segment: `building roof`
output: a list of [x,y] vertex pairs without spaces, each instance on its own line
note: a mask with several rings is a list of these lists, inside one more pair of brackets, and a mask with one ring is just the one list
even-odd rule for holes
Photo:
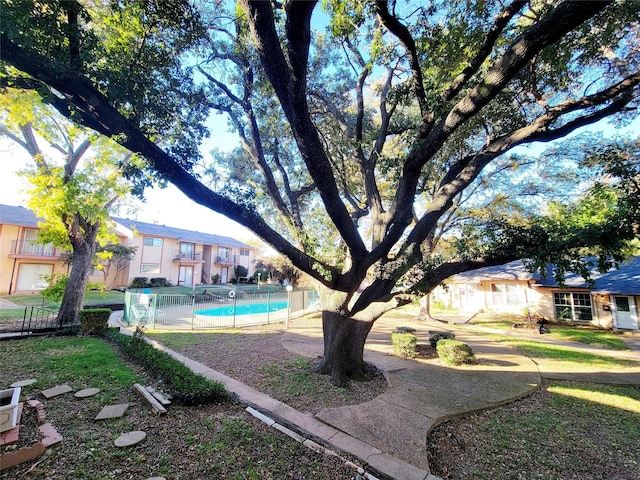
[[533,274],[526,269],[522,261],[518,260],[503,265],[486,267],[454,275],[449,278],[457,283],[479,283],[485,280],[513,280],[511,281],[522,280],[524,281],[531,280],[539,281],[539,275]]
[[[121,226],[144,235],[150,235],[160,237],[174,238],[181,241],[234,248],[241,248],[252,249],[254,248],[244,243],[229,237],[192,231],[132,220],[119,218],[113,218],[114,221]],[[36,216],[34,212],[24,207],[4,205],[0,204],[0,224],[7,224],[20,226],[38,228],[38,223],[43,220]]]
[[234,248],[239,248],[254,249],[250,246],[230,237],[193,231],[160,225],[119,218],[113,218],[114,221],[126,228],[144,235],[159,237],[172,238],[185,242],[199,243],[199,244],[220,246]]
[[[599,273],[595,268],[591,271],[591,276],[596,285],[590,290],[594,293],[605,294],[640,295],[640,256],[630,258],[629,261],[619,264],[619,268],[613,268],[603,274]],[[567,287],[580,288],[589,288],[583,278],[578,275],[572,273],[567,275],[565,282]],[[539,281],[544,287],[552,287],[557,286],[552,277],[548,277]]]
[[[602,275],[593,268],[591,276],[596,285],[590,289],[593,293],[606,294],[640,295],[640,255],[624,263],[621,263],[617,269],[615,267]],[[549,274],[545,279],[538,273],[532,273],[528,271],[520,260],[499,266],[487,267],[455,275],[449,279],[456,283],[477,283],[488,280],[518,280],[533,281],[538,285],[549,288],[558,286],[552,275],[552,265],[549,269]],[[590,288],[582,277],[570,272],[566,277],[565,284],[567,288]]]
[[4,224],[38,228],[38,222],[43,221],[43,219],[37,217],[33,211],[21,206],[0,205],[0,224]]

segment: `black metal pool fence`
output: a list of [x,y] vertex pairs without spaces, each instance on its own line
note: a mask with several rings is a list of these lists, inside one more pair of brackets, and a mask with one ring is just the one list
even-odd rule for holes
[[176,294],[126,291],[123,319],[129,325],[149,326],[149,328],[202,329],[229,328],[285,322],[289,319],[311,312],[318,309],[319,297],[315,290],[300,290],[257,293],[246,293],[239,290],[229,290],[228,292],[218,293],[194,292],[190,294]]

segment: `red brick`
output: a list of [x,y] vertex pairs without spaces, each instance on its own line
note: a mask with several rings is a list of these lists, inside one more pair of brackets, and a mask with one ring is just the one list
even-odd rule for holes
[[57,432],[53,425],[49,423],[45,423],[39,427],[39,431],[43,438],[42,437],[41,443],[46,447],[56,444],[62,441],[63,439],[62,435]]
[[12,452],[3,453],[0,457],[0,471],[36,458],[42,455],[45,450],[44,444],[39,442],[29,447],[24,447]]

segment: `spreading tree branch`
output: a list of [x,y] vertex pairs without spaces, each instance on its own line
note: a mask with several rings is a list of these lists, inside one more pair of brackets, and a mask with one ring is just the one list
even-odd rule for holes
[[338,281],[339,275],[335,268],[318,260],[299,250],[272,228],[254,211],[212,191],[186,171],[179,163],[147,138],[114,108],[109,103],[107,99],[83,77],[57,64],[53,64],[51,60],[21,47],[3,34],[0,39],[3,47],[0,51],[0,60],[5,61],[22,71],[39,79],[57,91],[64,101],[54,101],[53,106],[63,115],[108,137],[113,138],[125,148],[146,158],[157,171],[197,203],[222,214],[253,231],[265,241],[289,258],[295,266],[325,285],[332,286]]

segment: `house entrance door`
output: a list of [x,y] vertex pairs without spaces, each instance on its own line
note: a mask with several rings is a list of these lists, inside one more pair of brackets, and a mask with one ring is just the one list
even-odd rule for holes
[[228,267],[225,267],[221,268],[221,284],[224,284],[228,282]]
[[194,271],[193,266],[180,266],[179,271],[179,285],[193,286],[193,275]]
[[614,296],[614,324],[617,328],[628,329],[638,329],[638,318],[634,298],[627,296]]

